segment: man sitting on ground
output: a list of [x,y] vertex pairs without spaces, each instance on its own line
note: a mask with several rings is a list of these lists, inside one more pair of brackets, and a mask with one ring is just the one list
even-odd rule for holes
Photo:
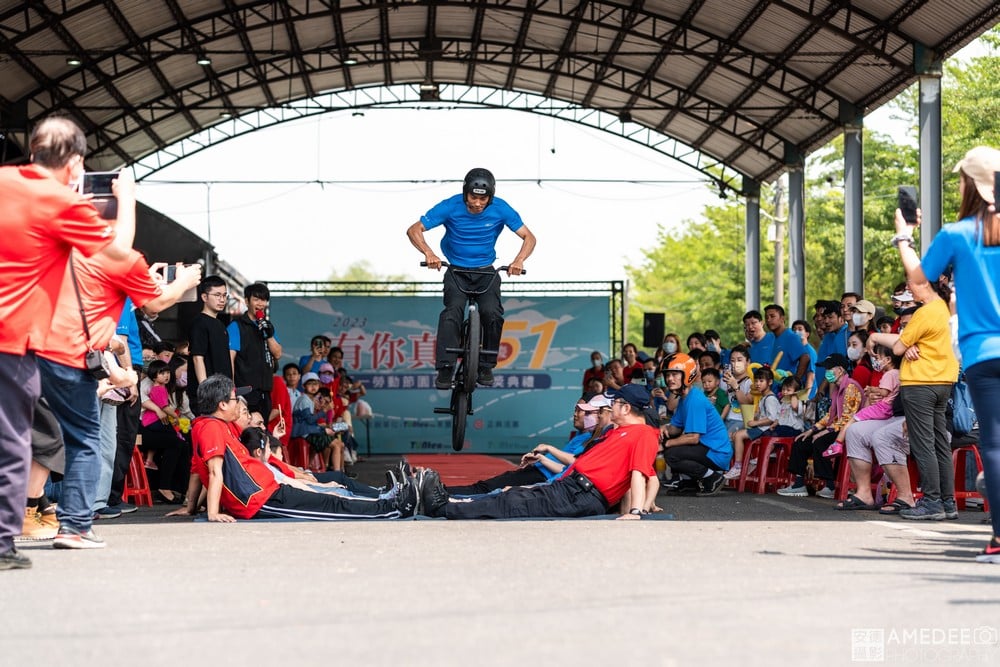
[[629,493],[631,505],[628,514],[622,514],[621,519],[638,519],[647,505],[646,496],[648,479],[655,476],[653,464],[657,451],[657,430],[647,424],[644,412],[650,403],[650,394],[644,386],[633,384],[606,394],[612,400],[611,417],[617,427],[604,440],[579,456],[561,477],[550,484],[512,488],[508,491],[471,500],[450,499],[437,474],[432,471],[424,471],[421,489],[425,515],[455,519],[517,518],[522,517],[579,517],[605,514]]
[[411,517],[416,512],[417,488],[406,480],[395,499],[348,498],[331,494],[314,493],[278,483],[271,472],[261,461],[251,456],[244,445],[235,437],[229,424],[236,419],[238,410],[236,389],[231,379],[221,375],[212,375],[200,384],[198,390],[198,403],[203,416],[195,420],[193,427],[193,464],[203,485],[207,488],[208,521],[224,522],[261,517],[288,517],[315,520],[331,520],[357,518],[382,519]]

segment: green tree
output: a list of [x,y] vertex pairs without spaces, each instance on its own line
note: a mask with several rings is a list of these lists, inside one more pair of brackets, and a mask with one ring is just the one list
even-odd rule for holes
[[374,271],[369,261],[365,260],[360,260],[349,265],[342,273],[337,271],[336,269],[332,271],[328,280],[332,282],[408,282],[413,280],[404,274],[381,275]]

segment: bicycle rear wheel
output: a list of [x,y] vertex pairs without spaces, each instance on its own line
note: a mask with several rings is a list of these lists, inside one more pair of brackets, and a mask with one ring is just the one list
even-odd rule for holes
[[468,393],[462,391],[460,387],[456,387],[453,391],[452,396],[452,414],[453,418],[452,431],[452,446],[454,451],[462,451],[464,444],[464,437],[466,428],[470,397]]
[[474,304],[470,306],[466,325],[464,353],[464,376],[462,380],[464,391],[470,395],[475,389],[478,372],[482,330],[478,308]]

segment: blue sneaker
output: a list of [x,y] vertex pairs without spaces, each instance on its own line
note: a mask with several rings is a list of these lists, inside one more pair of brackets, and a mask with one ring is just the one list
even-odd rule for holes
[[945,514],[945,518],[949,520],[955,520],[959,518],[956,500],[953,498],[942,500],[943,510]]
[[922,497],[917,502],[916,507],[901,509],[898,514],[901,518],[909,520],[930,520],[937,521],[946,519],[946,514],[942,501],[938,500],[930,500],[926,497]]
[[122,514],[126,514],[136,512],[138,508],[135,504],[130,503],[126,502],[122,502],[117,505],[111,506],[115,509],[119,510]]
[[106,520],[119,518],[123,513],[120,508],[115,507],[105,506],[95,512],[94,520]]

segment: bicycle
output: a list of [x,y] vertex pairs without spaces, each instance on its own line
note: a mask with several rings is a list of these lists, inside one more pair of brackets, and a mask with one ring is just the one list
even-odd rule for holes
[[[458,355],[454,376],[452,377],[450,407],[434,407],[434,414],[452,414],[452,446],[454,451],[461,451],[464,445],[467,417],[473,414],[471,397],[476,387],[480,355],[487,354],[498,355],[498,350],[482,350],[482,329],[479,310],[475,300],[476,296],[485,293],[489,286],[479,291],[466,290],[461,284],[457,286],[466,296],[466,317],[463,322],[459,348],[446,348],[448,352]],[[452,271],[461,275],[495,275],[508,270],[508,265],[489,270],[461,269],[452,267]],[[441,266],[446,268],[450,266],[447,262],[442,262]],[[420,262],[420,266],[427,267],[426,262]],[[521,275],[527,273],[522,270]]]

